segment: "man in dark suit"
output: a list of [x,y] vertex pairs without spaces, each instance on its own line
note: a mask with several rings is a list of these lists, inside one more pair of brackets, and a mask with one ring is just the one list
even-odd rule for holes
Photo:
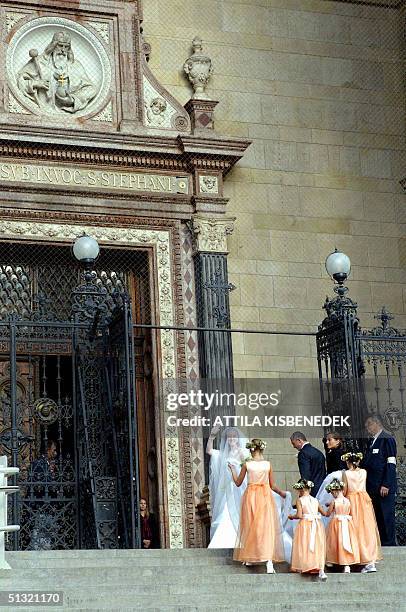
[[311,495],[314,496],[318,493],[320,487],[326,475],[326,469],[325,458],[322,452],[310,444],[303,433],[299,432],[294,432],[290,438],[292,446],[298,450],[298,465],[301,477],[314,483],[314,485],[311,491]]
[[382,545],[387,546],[396,546],[395,531],[395,504],[397,488],[396,473],[396,442],[392,435],[383,429],[383,422],[378,415],[368,416],[365,423],[367,431],[372,437],[365,455],[362,465],[367,471],[367,491],[372,500],[375,512]]

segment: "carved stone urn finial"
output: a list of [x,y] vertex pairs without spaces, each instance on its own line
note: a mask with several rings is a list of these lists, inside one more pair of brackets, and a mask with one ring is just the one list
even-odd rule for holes
[[195,37],[192,43],[193,53],[186,61],[184,65],[184,70],[192,84],[194,89],[193,99],[205,99],[209,96],[204,92],[213,70],[211,58],[203,54],[202,41],[200,37]]

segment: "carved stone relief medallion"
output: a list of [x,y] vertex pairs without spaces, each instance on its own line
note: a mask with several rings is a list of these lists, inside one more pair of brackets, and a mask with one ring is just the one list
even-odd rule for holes
[[199,189],[201,193],[213,193],[218,194],[218,178],[215,176],[203,175],[199,175]]
[[111,80],[111,64],[105,48],[93,31],[76,22],[61,17],[49,16],[31,20],[16,31],[9,44],[6,58],[8,84],[18,102],[34,114],[73,117],[79,117],[100,111],[105,106],[110,92]]

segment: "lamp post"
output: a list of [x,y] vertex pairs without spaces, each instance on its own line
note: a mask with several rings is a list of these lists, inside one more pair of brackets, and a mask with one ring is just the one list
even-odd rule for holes
[[327,296],[323,307],[326,311],[329,318],[343,318],[345,311],[356,316],[357,310],[357,303],[353,301],[350,297],[346,296],[348,289],[344,284],[350,275],[351,271],[351,263],[350,259],[347,255],[336,248],[326,259],[325,266],[327,272],[332,279],[336,283],[334,287],[334,291],[338,296],[331,299]]
[[100,252],[100,248],[97,240],[90,236],[84,234],[76,239],[72,247],[74,257],[84,266],[85,272],[85,280],[90,282],[92,277],[92,272],[94,264],[98,257]]
[[94,265],[100,253],[100,247],[96,239],[90,236],[84,234],[77,238],[72,246],[73,255],[76,259],[84,267],[83,276],[84,282],[75,288],[72,294],[72,311],[75,316],[77,321],[93,320],[96,325],[101,313],[107,310],[106,300],[107,296],[107,292],[106,288],[97,284],[96,281],[97,276],[94,270]]

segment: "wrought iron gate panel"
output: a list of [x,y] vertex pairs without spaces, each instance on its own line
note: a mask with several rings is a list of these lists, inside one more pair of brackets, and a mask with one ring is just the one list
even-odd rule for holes
[[[75,456],[75,445],[72,433],[74,426],[70,376],[71,368],[71,338],[72,330],[69,322],[65,324],[38,320],[38,313],[31,313],[31,319],[24,320],[14,313],[0,323],[0,367],[2,374],[0,385],[1,402],[0,407],[0,451],[8,455],[10,464],[20,467],[17,483],[20,487],[20,495],[15,497],[9,507],[11,523],[20,523],[22,530],[9,538],[9,547],[25,549],[77,548],[77,485],[74,466]],[[57,457],[49,461],[47,455],[47,448],[53,440]]]
[[361,357],[365,370],[365,397],[369,413],[378,415],[382,418],[385,428],[396,438],[398,449],[398,462],[397,466],[398,486],[398,492],[396,508],[396,525],[397,541],[399,545],[406,545],[406,408],[405,404],[406,360],[406,330],[400,330],[391,326],[390,322],[394,318],[384,307],[375,318],[379,321],[379,325],[371,329],[361,330],[356,334],[355,341],[359,344]]
[[406,331],[396,329],[389,324],[393,317],[384,309],[375,317],[381,324],[371,329],[361,329],[356,313],[356,305],[346,297],[340,297],[325,304],[328,315],[320,326],[316,338],[322,411],[326,414],[339,415],[345,413],[351,416],[353,434],[346,439],[351,446],[356,445],[363,451],[368,441],[364,426],[365,417],[369,414],[378,414],[382,419],[385,427],[396,438],[398,447],[398,495],[396,509],[397,520],[396,524],[398,545],[406,545],[406,409],[405,405],[406,357]]
[[[114,316],[101,318],[95,326],[79,321],[41,320],[37,310],[28,320],[13,313],[0,323],[0,451],[8,455],[10,464],[20,467],[18,478],[21,495],[14,497],[10,509],[10,523],[20,523],[21,531],[9,539],[9,547],[16,549],[54,549],[134,547],[139,545],[139,529],[135,516],[138,510],[138,483],[135,419],[134,349],[132,339],[131,311],[128,296],[124,299],[117,295],[114,300]],[[47,446],[51,440],[55,442],[57,458],[49,460]]]
[[[136,408],[131,306],[127,291],[137,294],[137,306],[149,314],[148,256],[145,251],[107,249],[101,254],[94,271],[84,270],[71,258],[69,247],[0,242],[0,451],[9,455],[9,463],[20,467],[18,478],[22,495],[13,497],[10,507],[10,522],[21,524],[21,531],[8,539],[13,548],[52,548],[139,546],[138,490],[138,465],[135,412]],[[50,462],[47,447],[48,440],[55,440],[58,456]]]
[[330,416],[349,416],[352,429],[351,437],[346,431],[346,436],[353,438],[352,443],[362,447],[363,424],[366,413],[366,406],[362,382],[363,368],[359,345],[354,341],[360,324],[353,312],[345,311],[339,316],[328,316],[320,326],[316,339],[321,401],[323,414]]
[[125,293],[118,293],[114,294],[117,308],[113,311],[105,336],[105,367],[104,371],[107,394],[107,404],[109,408],[111,417],[114,450],[120,502],[119,523],[119,538],[121,547],[132,548],[140,546],[139,485],[137,432],[136,428],[135,359],[132,320],[129,296]]

